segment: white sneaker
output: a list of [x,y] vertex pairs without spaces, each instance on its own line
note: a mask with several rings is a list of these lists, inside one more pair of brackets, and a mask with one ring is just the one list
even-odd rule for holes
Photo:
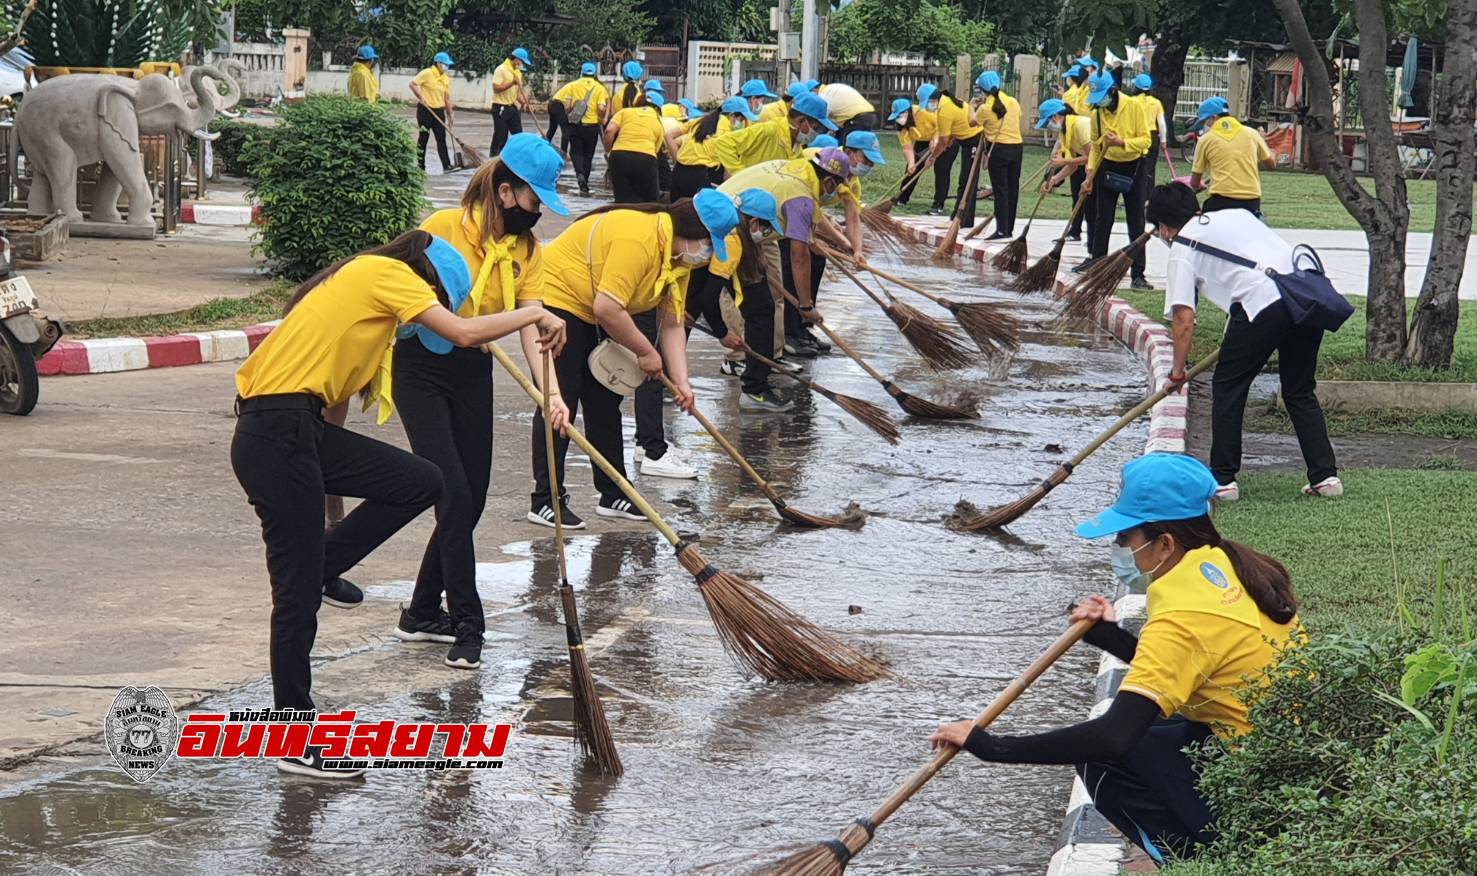
[[699,475],[698,471],[686,463],[685,458],[677,448],[669,445],[668,449],[660,459],[652,459],[643,453],[639,462],[640,475],[678,479],[697,479]]
[[1342,496],[1344,491],[1342,482],[1338,477],[1334,476],[1325,479],[1314,485],[1305,485],[1302,490],[1303,495],[1307,496],[1336,497]]
[[1215,493],[1214,499],[1219,502],[1233,502],[1238,501],[1240,496],[1238,483],[1234,481],[1228,484],[1218,486]]

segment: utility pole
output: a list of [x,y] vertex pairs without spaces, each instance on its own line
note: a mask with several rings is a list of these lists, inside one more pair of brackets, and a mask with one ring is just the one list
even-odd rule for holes
[[781,48],[777,56],[778,81],[776,87],[778,93],[783,94],[792,77],[792,65],[784,50],[785,34],[790,31],[791,12],[790,5],[790,0],[778,0],[778,6],[776,11],[777,27],[775,28],[777,41]]
[[821,60],[820,35],[820,18],[817,13],[815,0],[804,0],[801,43],[802,41],[801,78],[805,80],[818,79]]

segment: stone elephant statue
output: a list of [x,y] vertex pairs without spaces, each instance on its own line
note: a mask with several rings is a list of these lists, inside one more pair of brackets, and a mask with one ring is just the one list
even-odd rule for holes
[[83,218],[77,204],[77,173],[79,168],[99,161],[104,163],[94,195],[91,219],[100,222],[122,222],[117,205],[120,192],[128,193],[128,225],[151,225],[152,196],[139,146],[139,134],[187,135],[209,140],[216,137],[205,129],[217,113],[216,91],[205,83],[207,78],[228,82],[228,76],[217,68],[208,66],[193,68],[187,81],[197,100],[192,110],[175,81],[162,74],[151,74],[136,80],[100,74],[71,74],[45,80],[25,95],[14,123],[33,176],[27,212],[46,215],[58,210],[73,222]]
[[[218,91],[210,90],[219,114],[228,117],[235,117],[239,114],[233,111],[243,97],[241,83],[248,70],[245,64],[236,58],[226,58],[216,64],[203,68],[212,71],[206,74],[209,78],[216,79],[227,88],[223,95]],[[198,109],[199,101],[190,83],[193,71],[202,67],[190,65],[183,68],[182,77],[175,82],[180,88],[186,104],[191,110]],[[224,78],[218,78],[215,74],[215,70],[224,71]]]

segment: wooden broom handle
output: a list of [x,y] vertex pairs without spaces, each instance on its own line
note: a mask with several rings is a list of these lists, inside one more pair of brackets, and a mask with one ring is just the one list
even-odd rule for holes
[[877,304],[885,309],[888,305],[866,285],[860,279],[851,269],[847,267],[847,263],[850,259],[842,255],[827,251],[828,260],[836,265],[844,273],[870,298]]
[[[867,363],[838,336],[823,320],[822,322],[814,323],[840,348],[874,379],[887,385],[888,381]],[[786,290],[781,287],[780,292],[786,300],[798,309],[800,305],[797,299]]]
[[[567,563],[564,543],[562,517],[562,497],[551,494],[551,508],[553,513],[561,581],[568,582]],[[546,445],[546,459],[550,478],[553,479],[557,470],[554,446],[554,437],[547,396],[540,401],[544,421]],[[551,354],[545,349],[542,358],[542,368],[543,384],[546,388],[550,383]],[[559,491],[557,487],[552,492]]]
[[[635,488],[571,423],[566,427],[569,437],[582,448],[597,466],[616,482],[626,496],[649,520],[674,547],[681,543],[680,537],[657,513]],[[483,349],[492,354],[536,404],[542,407],[545,403],[544,396],[499,346],[495,344],[486,344]],[[558,501],[558,484],[551,491],[551,502]],[[551,483],[556,477],[556,469],[550,469],[549,476]]]
[[1073,458],[1070,464],[1073,469],[1127,425],[1134,421],[1173,392],[1181,388],[1216,362],[1220,356],[1221,348],[1217,347],[1186,373],[1182,381],[1166,381],[1165,385],[1128,411]]
[[[698,421],[733,460],[760,488],[771,501],[778,501],[778,496],[769,485],[707,417],[694,406],[690,414]],[[661,380],[674,395],[679,391],[667,375],[663,374]]]
[[934,163],[931,154],[923,162],[919,162],[917,167],[911,175],[904,173],[886,191],[884,196],[877,199],[874,204],[886,199],[899,191],[905,185],[912,181],[917,180]]
[[[1095,620],[1081,620],[1071,625],[985,708],[975,720],[973,726],[977,728],[986,728],[1057,660],[1065,653],[1095,625]],[[916,772],[872,813],[870,820],[874,828],[884,822],[914,794],[947,764],[962,749],[947,745],[925,766]]]
[[877,276],[910,290],[936,303],[942,304],[942,299],[919,286],[911,282],[898,277],[883,270],[875,267],[869,263],[858,266]]
[[[996,144],[991,142],[988,149],[977,149],[969,172],[969,176],[964,195],[956,203],[951,219],[956,220],[962,215],[965,198],[974,197],[978,187],[979,173],[982,157],[986,163]],[[983,131],[981,131],[980,137],[983,138]]]

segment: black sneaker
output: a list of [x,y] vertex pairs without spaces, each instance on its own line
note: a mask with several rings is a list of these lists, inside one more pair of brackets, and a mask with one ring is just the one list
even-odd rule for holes
[[1152,290],[1154,287],[1149,282],[1145,276],[1140,275],[1131,278],[1130,287],[1136,290]]
[[[555,526],[553,509],[547,502],[527,514],[527,521],[551,528]],[[583,529],[587,524],[569,508],[568,500],[566,496],[561,504],[562,508],[561,516],[562,524],[565,529]]]
[[1080,232],[1075,232],[1073,233],[1069,233],[1066,237],[1067,241],[1077,242],[1081,242],[1082,236]]
[[825,339],[820,336],[815,334],[809,329],[802,330],[802,338],[820,354],[829,354],[832,350],[832,346]]
[[1089,269],[1098,260],[1094,258],[1090,258],[1081,262],[1072,268],[1072,273],[1079,274]]
[[343,609],[353,609],[362,603],[364,598],[362,590],[355,585],[340,577],[324,584],[322,601],[326,604]]
[[1013,232],[1010,232],[1002,230],[998,230],[984,239],[988,241],[993,240],[1000,240],[1013,237]]
[[398,623],[392,633],[396,638],[406,642],[430,642],[450,644],[456,640],[455,630],[448,614],[443,610],[439,610],[436,618],[428,620],[417,618],[409,613],[402,603]]
[[724,360],[720,367],[720,373],[724,375],[738,378],[743,376],[746,367],[746,363],[742,361],[728,360]]
[[939,216],[944,214],[944,208],[940,206],[933,206],[927,211],[927,215],[932,216]]
[[324,759],[319,748],[309,747],[302,757],[281,758],[276,762],[280,772],[314,778],[341,781],[359,778],[365,774],[365,769],[325,769]]
[[480,657],[484,642],[482,630],[469,626],[461,626],[457,631],[454,642],[450,648],[444,661],[447,666],[460,669],[476,669],[480,667]]
[[807,342],[806,335],[787,335],[785,340],[784,349],[786,355],[798,358],[811,359],[817,357],[817,351],[813,345]]
[[623,497],[616,497],[612,498],[602,497],[597,506],[596,512],[598,516],[611,517],[630,520],[643,521],[647,519],[633,504]]
[[760,394],[742,393],[739,400],[739,407],[741,411],[776,413],[788,411],[793,408],[793,403],[779,398],[774,394],[773,390],[767,390]]

